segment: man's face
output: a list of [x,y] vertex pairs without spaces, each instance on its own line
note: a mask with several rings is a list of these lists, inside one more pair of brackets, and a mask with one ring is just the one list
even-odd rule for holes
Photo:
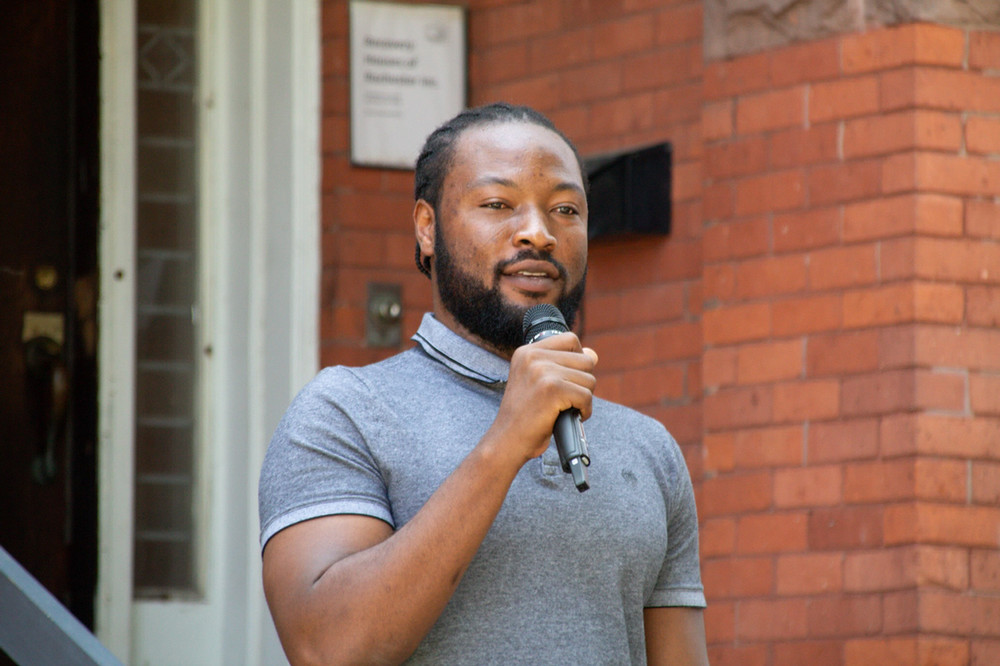
[[521,321],[527,308],[543,302],[557,305],[571,326],[583,295],[587,254],[587,204],[577,160],[569,146],[555,133],[530,123],[504,123],[471,128],[458,137],[452,165],[444,180],[434,241],[434,275],[441,307],[435,309],[439,317],[460,333],[486,344],[502,355],[509,355],[522,342]]

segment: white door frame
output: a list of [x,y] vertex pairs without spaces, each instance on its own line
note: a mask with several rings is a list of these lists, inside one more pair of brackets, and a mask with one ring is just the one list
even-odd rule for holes
[[135,0],[101,0],[101,183],[99,401],[99,549],[96,630],[99,638],[126,663],[268,664],[283,661],[261,592],[256,498],[257,474],[271,432],[294,393],[316,372],[318,361],[320,142],[320,4],[318,0],[202,0],[199,17],[200,217],[202,227],[200,261],[205,346],[212,350],[202,364],[199,534],[204,545],[199,569],[204,595],[198,600],[132,601],[135,232]]

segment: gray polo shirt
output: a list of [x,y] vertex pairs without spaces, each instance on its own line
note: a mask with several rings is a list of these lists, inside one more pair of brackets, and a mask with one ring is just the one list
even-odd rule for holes
[[[645,662],[642,609],[647,606],[705,606],[699,570],[696,510],[689,475],[677,444],[660,423],[622,406],[595,398],[592,417],[584,423],[592,462],[588,472],[591,489],[581,494],[560,467],[555,445],[520,470],[496,519],[444,612],[412,657],[412,663],[443,664],[624,664]],[[381,362],[361,368],[333,367],[322,370],[296,397],[276,431],[265,458],[260,481],[261,547],[279,530],[301,521],[334,514],[366,514],[398,528],[410,520],[481,438],[495,418],[506,385],[508,362],[461,338],[428,313],[414,338],[419,345]]]

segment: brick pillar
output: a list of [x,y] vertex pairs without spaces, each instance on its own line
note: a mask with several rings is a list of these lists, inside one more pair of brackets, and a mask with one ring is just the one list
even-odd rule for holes
[[703,383],[704,475],[699,498],[710,654],[714,665],[1000,664],[1000,158],[1000,35],[927,24],[913,24],[795,45],[707,65],[704,86]]

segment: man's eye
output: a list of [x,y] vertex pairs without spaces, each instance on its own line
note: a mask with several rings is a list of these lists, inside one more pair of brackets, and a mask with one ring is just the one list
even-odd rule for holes
[[505,208],[507,206],[503,202],[497,201],[492,201],[484,204],[483,203],[483,207],[498,210]]
[[573,206],[567,205],[557,206],[556,211],[559,213],[565,215],[578,215],[579,213],[577,209]]

